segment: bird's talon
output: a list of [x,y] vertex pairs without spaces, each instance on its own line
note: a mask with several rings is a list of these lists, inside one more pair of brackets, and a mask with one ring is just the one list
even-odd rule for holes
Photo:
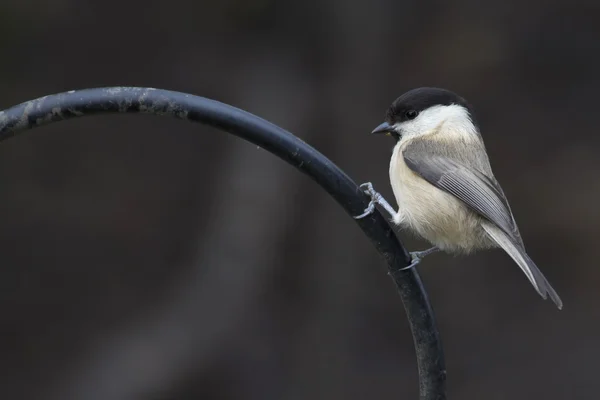
[[406,270],[411,269],[417,266],[422,260],[422,258],[417,255],[413,253],[411,253],[411,264],[406,267],[399,269],[400,270]]
[[363,193],[370,196],[372,198],[375,193],[376,193],[371,182],[367,182],[362,184],[358,187],[361,189],[363,189]]
[[367,189],[368,191],[373,190],[373,187],[371,182],[366,182],[359,185],[359,188],[367,187]]
[[373,201],[371,201],[368,206],[361,215],[352,217],[355,219],[361,219],[369,215],[374,212],[375,206],[375,205]]
[[399,271],[403,271],[411,269],[415,267],[421,262],[421,258],[417,257],[414,257],[411,252],[411,264],[403,268],[400,268],[395,271],[391,272],[388,272],[388,275],[392,275],[397,272]]

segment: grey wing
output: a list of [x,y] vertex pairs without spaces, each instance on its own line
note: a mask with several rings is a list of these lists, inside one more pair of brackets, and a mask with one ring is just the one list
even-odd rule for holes
[[[413,141],[403,152],[404,160],[409,168],[434,186],[456,197],[487,221],[481,225],[493,240],[508,253],[523,271],[541,296],[546,299],[548,293],[558,307],[562,308],[562,302],[554,290],[534,263],[527,255],[515,221],[505,196],[499,185],[493,177],[489,177],[476,169],[465,164],[482,165],[482,160],[470,149],[453,153],[447,149],[442,153],[423,141]],[[469,156],[475,159],[469,160]]]
[[450,154],[437,154],[426,144],[412,142],[403,152],[404,160],[409,168],[433,185],[456,197],[477,213],[492,222],[519,244],[523,245],[518,229],[507,201],[501,189],[495,180],[490,178],[477,170],[466,166],[463,160],[458,160]]

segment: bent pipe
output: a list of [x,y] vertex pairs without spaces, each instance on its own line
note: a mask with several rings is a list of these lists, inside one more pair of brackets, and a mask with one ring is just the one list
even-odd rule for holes
[[[0,113],[0,142],[26,130],[54,122],[82,116],[109,113],[139,113],[168,116],[184,120],[202,123],[228,132],[263,148],[287,162],[309,176],[334,198],[351,217],[361,214],[370,201],[351,178],[326,157],[291,133],[250,113],[217,101],[185,93],[149,88],[127,87],[110,87],[72,91],[46,96],[17,105]],[[429,300],[416,269],[400,270],[409,265],[410,257],[383,216],[377,211],[362,219],[355,220],[388,264],[389,274],[394,280],[407,314],[413,336],[418,366],[421,400],[445,400],[446,372],[442,346]]]

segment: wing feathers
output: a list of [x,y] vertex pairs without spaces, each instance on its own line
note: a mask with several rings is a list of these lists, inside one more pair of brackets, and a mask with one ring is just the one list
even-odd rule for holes
[[457,197],[477,213],[488,219],[520,243],[520,236],[504,197],[494,186],[493,182],[487,177],[478,171],[470,169],[449,158],[430,154],[423,152],[415,153],[409,145],[404,154],[404,158],[408,167],[435,186]]

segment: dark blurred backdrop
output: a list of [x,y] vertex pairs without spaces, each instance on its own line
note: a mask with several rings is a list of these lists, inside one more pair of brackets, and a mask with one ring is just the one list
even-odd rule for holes
[[[393,141],[369,136],[392,100],[408,89],[423,85],[447,87],[466,97],[475,107],[495,171],[510,200],[529,251],[565,302],[563,312],[539,297],[516,265],[500,249],[458,259],[441,253],[429,257],[419,268],[433,303],[447,356],[449,399],[594,399],[600,390],[597,374],[600,355],[600,271],[597,267],[600,226],[599,139],[600,2],[596,1],[422,1],[266,0],[174,1],[3,0],[0,6],[0,109],[46,94],[97,86],[136,85],[184,91],[233,104],[283,126],[323,152],[359,182],[369,180],[392,201],[387,169]],[[125,115],[84,118],[40,128],[0,144],[0,398],[6,399],[157,400],[186,399],[416,399],[417,375],[412,340],[402,306],[382,260],[354,222],[312,181],[265,151],[214,129],[159,117]],[[400,234],[408,248],[416,251],[428,244]]]

